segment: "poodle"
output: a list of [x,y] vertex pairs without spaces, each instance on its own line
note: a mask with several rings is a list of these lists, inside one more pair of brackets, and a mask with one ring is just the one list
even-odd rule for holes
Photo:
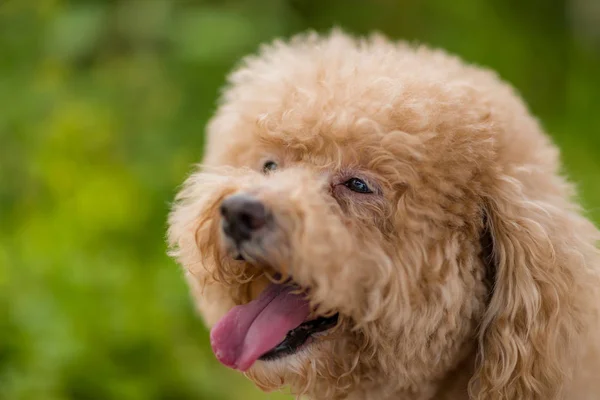
[[231,73],[216,112],[207,127],[205,156],[199,169],[190,175],[177,196],[169,218],[170,253],[183,268],[196,305],[208,327],[215,357],[226,366],[241,371],[265,392],[287,387],[293,394],[311,399],[412,400],[441,399],[600,399],[600,272],[599,232],[573,201],[574,189],[560,174],[559,153],[517,94],[490,71],[467,64],[441,50],[390,41],[379,35],[358,39],[336,29],[327,34],[306,33],[265,46]]

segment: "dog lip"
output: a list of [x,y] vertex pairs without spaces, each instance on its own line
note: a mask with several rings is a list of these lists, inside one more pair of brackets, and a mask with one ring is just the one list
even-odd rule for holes
[[339,318],[339,312],[330,317],[320,317],[303,323],[296,328],[288,332],[284,340],[259,358],[262,361],[269,361],[278,359],[296,353],[306,345],[316,334],[321,333],[333,328],[337,325]]

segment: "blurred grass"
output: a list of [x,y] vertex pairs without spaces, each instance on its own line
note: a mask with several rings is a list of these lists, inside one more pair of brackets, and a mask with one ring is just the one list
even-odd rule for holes
[[[0,399],[277,399],[283,396],[261,394],[242,377],[216,364],[209,347],[207,333],[194,312],[180,271],[165,254],[164,232],[169,203],[189,169],[201,157],[203,129],[226,73],[241,56],[256,49],[260,42],[306,29],[328,30],[334,23],[359,34],[378,29],[395,38],[424,41],[460,54],[469,61],[490,66],[518,88],[562,149],[567,171],[580,186],[584,205],[594,219],[600,221],[600,50],[595,16],[577,12],[587,0],[570,3],[553,0],[466,0],[462,2],[399,0],[355,1],[280,0],[228,1],[159,0],[113,1],[7,0],[0,2]],[[567,18],[583,14],[592,24],[585,29],[582,21]]]

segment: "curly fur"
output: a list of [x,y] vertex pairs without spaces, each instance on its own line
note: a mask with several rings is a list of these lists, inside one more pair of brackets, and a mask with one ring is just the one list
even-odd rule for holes
[[[173,256],[184,267],[197,307],[210,327],[232,307],[256,297],[276,272],[292,275],[295,282],[306,289],[318,315],[340,312],[339,326],[301,352],[273,362],[257,362],[246,374],[264,391],[286,386],[313,399],[600,399],[600,382],[593,377],[600,371],[599,274],[598,232],[572,200],[573,188],[559,173],[558,152],[514,91],[489,71],[466,64],[442,51],[390,42],[378,35],[361,41],[336,30],[327,36],[307,34],[263,47],[257,56],[248,57],[230,77],[218,110],[208,126],[204,165],[187,180],[171,212],[168,234]],[[274,212],[278,228],[250,251],[248,261],[234,261],[222,248],[218,212],[221,199],[236,192],[252,193]],[[375,188],[372,196],[352,193],[340,183],[356,175]],[[278,162],[279,170],[266,176],[260,170],[266,159]],[[481,239],[486,234],[491,239],[488,247]]]

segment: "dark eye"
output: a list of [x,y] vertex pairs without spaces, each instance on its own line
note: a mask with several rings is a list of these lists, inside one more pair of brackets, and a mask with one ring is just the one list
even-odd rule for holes
[[366,183],[360,179],[356,178],[352,178],[345,182],[344,181],[344,186],[345,186],[351,190],[358,193],[362,193],[366,194],[373,193],[372,191]]
[[277,168],[277,163],[276,163],[273,161],[267,161],[263,166],[263,173],[265,173],[265,174],[276,170]]

